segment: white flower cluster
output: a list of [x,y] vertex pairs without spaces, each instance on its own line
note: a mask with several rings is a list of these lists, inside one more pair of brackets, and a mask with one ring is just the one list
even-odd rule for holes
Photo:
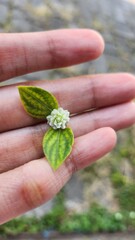
[[65,110],[62,108],[57,108],[59,109],[54,109],[51,113],[51,114],[47,116],[48,124],[54,129],[61,129],[59,128],[65,129],[70,119],[69,116],[70,115],[69,111]]
[[135,219],[135,211],[131,211],[129,214],[129,216],[131,219]]
[[123,219],[123,215],[119,212],[116,212],[114,216],[115,216],[115,219],[119,221]]

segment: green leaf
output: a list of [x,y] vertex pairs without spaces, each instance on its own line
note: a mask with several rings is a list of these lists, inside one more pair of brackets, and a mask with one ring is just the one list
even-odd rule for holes
[[19,86],[18,88],[21,100],[25,110],[30,115],[35,118],[41,119],[45,119],[52,111],[54,109],[58,109],[58,103],[56,99],[53,95],[46,91],[38,87],[30,86]]
[[52,128],[49,128],[49,129],[46,133],[43,139],[43,150],[46,157],[52,168],[55,170],[61,165],[70,153],[72,149],[72,146],[74,142],[74,136],[72,131],[71,128],[62,129],[58,129],[56,130]]

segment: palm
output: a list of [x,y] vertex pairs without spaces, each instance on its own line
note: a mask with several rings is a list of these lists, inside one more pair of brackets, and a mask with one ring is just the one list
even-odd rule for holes
[[[131,101],[135,96],[135,80],[132,75],[122,74],[115,74],[88,76],[81,76],[74,78],[52,81],[38,81],[28,82],[23,84],[37,85],[53,93],[62,107],[69,110],[72,115],[70,123],[75,135],[75,143],[72,154],[60,168],[55,172],[51,168],[43,155],[42,148],[42,139],[44,134],[48,127],[46,123],[40,122],[30,117],[22,108],[16,86],[1,87],[0,92],[0,159],[0,184],[1,188],[0,201],[0,222],[1,224],[47,201],[55,195],[64,185],[75,171],[87,166],[108,152],[114,147],[116,140],[116,136],[114,130],[118,130],[129,126],[135,122],[135,105]],[[0,41],[1,73],[0,80],[3,81],[9,78],[30,72],[46,69],[66,66],[94,59],[102,53],[103,47],[103,43],[101,37],[95,32],[88,30],[61,30],[44,33],[39,33],[2,35]]]

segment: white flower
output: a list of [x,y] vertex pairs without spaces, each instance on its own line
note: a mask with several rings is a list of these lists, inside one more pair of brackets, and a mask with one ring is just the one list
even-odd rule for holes
[[116,220],[122,220],[123,219],[123,215],[121,213],[117,212],[118,213],[114,213],[116,214],[114,215]]
[[135,211],[131,211],[129,214],[129,216],[131,219],[135,219]]
[[70,119],[69,116],[70,115],[69,111],[65,110],[62,108],[57,108],[59,109],[54,109],[51,113],[51,114],[47,116],[47,120],[49,125],[54,129],[61,129],[59,128],[65,129]]

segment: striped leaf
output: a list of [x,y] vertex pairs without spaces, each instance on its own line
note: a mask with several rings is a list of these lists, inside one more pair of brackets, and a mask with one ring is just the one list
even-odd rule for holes
[[51,113],[53,109],[58,109],[58,103],[56,99],[53,95],[46,91],[38,87],[30,86],[19,86],[18,88],[21,100],[24,107],[24,108],[28,114],[35,118],[41,119],[45,119]]
[[46,157],[52,168],[55,170],[61,165],[70,153],[72,149],[72,146],[74,142],[74,138],[72,130],[69,128],[64,129],[60,129],[54,130],[53,128],[49,128],[49,129],[46,133],[43,139],[43,150]]

